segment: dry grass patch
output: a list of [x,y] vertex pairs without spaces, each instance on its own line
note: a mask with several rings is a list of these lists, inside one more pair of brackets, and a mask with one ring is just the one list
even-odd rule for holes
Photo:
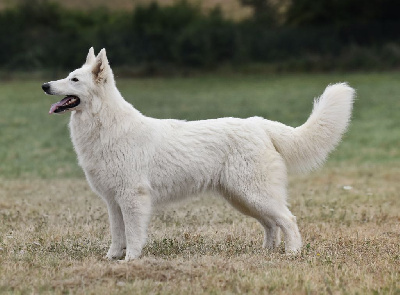
[[292,210],[298,218],[300,230],[304,240],[304,246],[300,255],[290,256],[284,254],[283,247],[271,252],[262,249],[262,228],[256,221],[237,212],[221,199],[210,196],[203,196],[157,212],[151,223],[149,240],[141,259],[128,263],[110,262],[103,259],[110,241],[106,208],[102,201],[93,194],[83,179],[49,180],[0,180],[0,293],[71,293],[108,294],[112,292],[128,293],[164,293],[177,294],[200,293],[265,293],[294,294],[373,293],[400,294],[400,209],[398,201],[400,186],[398,179],[399,168],[395,166],[352,167],[328,168],[308,176],[295,176],[291,178],[290,190]]

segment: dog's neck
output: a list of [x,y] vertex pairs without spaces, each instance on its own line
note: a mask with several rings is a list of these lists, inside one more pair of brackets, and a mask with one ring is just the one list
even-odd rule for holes
[[102,89],[97,93],[92,93],[92,98],[88,100],[88,103],[83,110],[77,110],[71,115],[71,119],[78,120],[86,123],[91,122],[97,122],[106,127],[110,127],[122,118],[127,115],[131,118],[139,118],[143,116],[140,112],[133,107],[130,103],[125,100],[115,85]]

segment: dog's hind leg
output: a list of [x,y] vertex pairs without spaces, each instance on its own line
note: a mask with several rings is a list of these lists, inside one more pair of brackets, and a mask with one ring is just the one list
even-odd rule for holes
[[266,205],[264,204],[256,206],[258,208],[254,210],[253,206],[255,203],[252,199],[247,196],[246,198],[241,198],[237,196],[233,196],[230,194],[223,194],[230,204],[239,211],[244,214],[252,217],[256,219],[262,226],[264,230],[264,235],[263,248],[271,250],[279,246],[281,242],[280,228],[279,227],[275,220],[274,220],[268,216],[263,208]]
[[126,246],[126,253],[125,260],[128,261],[139,257],[141,253],[142,249],[146,242],[148,225],[151,217],[152,204],[150,195],[146,193],[143,188],[136,189],[124,190],[119,193],[117,197],[117,201],[121,209],[125,226]]
[[296,222],[296,218],[285,205],[279,203],[274,206],[274,205],[269,208],[270,210],[269,214],[271,219],[273,219],[282,231],[284,235],[285,239],[285,249],[286,253],[296,253],[301,249],[302,243],[301,236]]
[[[264,229],[264,237],[263,248],[270,249],[271,249],[275,248],[279,246],[281,242],[280,229],[274,221],[268,218],[257,218],[257,219],[262,225]],[[268,220],[267,222],[265,221]]]
[[249,195],[243,198],[231,195],[225,197],[233,206],[241,212],[254,218],[260,222],[264,229],[265,236],[264,237],[263,248],[272,249],[279,246],[281,242],[280,235],[280,229],[283,232],[285,240],[285,249],[287,253],[294,253],[298,252],[302,245],[301,238],[296,222],[296,218],[289,210],[286,205],[267,198],[260,198]]
[[109,217],[112,242],[107,254],[106,257],[111,260],[115,259],[119,259],[123,257],[126,246],[125,229],[122,212],[120,207],[114,199],[108,198],[110,199],[106,199]]
[[264,228],[265,236],[263,245],[267,248],[273,248],[279,246],[280,242],[279,228],[283,232],[285,239],[285,248],[286,252],[297,252],[301,246],[301,237],[294,217],[286,205],[287,191],[286,187],[287,183],[286,169],[282,159],[278,153],[269,150],[269,153],[261,158],[270,160],[263,163],[256,162],[254,158],[238,157],[227,163],[227,168],[221,178],[221,191],[225,198],[236,208],[243,213],[252,217],[258,220]]

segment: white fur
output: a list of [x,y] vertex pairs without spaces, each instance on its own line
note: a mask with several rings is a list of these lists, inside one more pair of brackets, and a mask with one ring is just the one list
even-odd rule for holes
[[[257,219],[265,229],[264,247],[273,248],[280,244],[279,228],[284,233],[286,252],[297,252],[301,247],[302,242],[295,218],[287,207],[287,169],[308,171],[321,165],[331,150],[338,144],[350,121],[354,90],[345,84],[329,85],[320,98],[315,101],[313,112],[305,124],[296,128],[258,117],[245,119],[231,118],[198,121],[160,120],[144,116],[122,97],[115,85],[113,74],[103,49],[96,58],[91,47],[85,65],[71,73],[66,79],[50,82],[50,94],[61,95],[77,95],[82,103],[72,111],[69,125],[73,144],[79,161],[93,190],[107,203],[109,213],[112,241],[107,257],[111,259],[121,258],[126,247],[126,260],[138,258],[146,240],[148,224],[154,207],[198,192],[211,190],[219,193],[238,210]],[[80,82],[71,81],[76,76]]]

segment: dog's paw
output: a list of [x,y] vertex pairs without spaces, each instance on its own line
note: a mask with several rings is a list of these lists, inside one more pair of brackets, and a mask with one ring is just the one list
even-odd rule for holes
[[139,257],[141,253],[140,251],[131,251],[127,250],[125,257],[125,262],[131,261],[136,259],[139,258]]
[[110,247],[106,256],[107,259],[110,260],[117,260],[122,258],[125,254],[125,248],[115,247]]

